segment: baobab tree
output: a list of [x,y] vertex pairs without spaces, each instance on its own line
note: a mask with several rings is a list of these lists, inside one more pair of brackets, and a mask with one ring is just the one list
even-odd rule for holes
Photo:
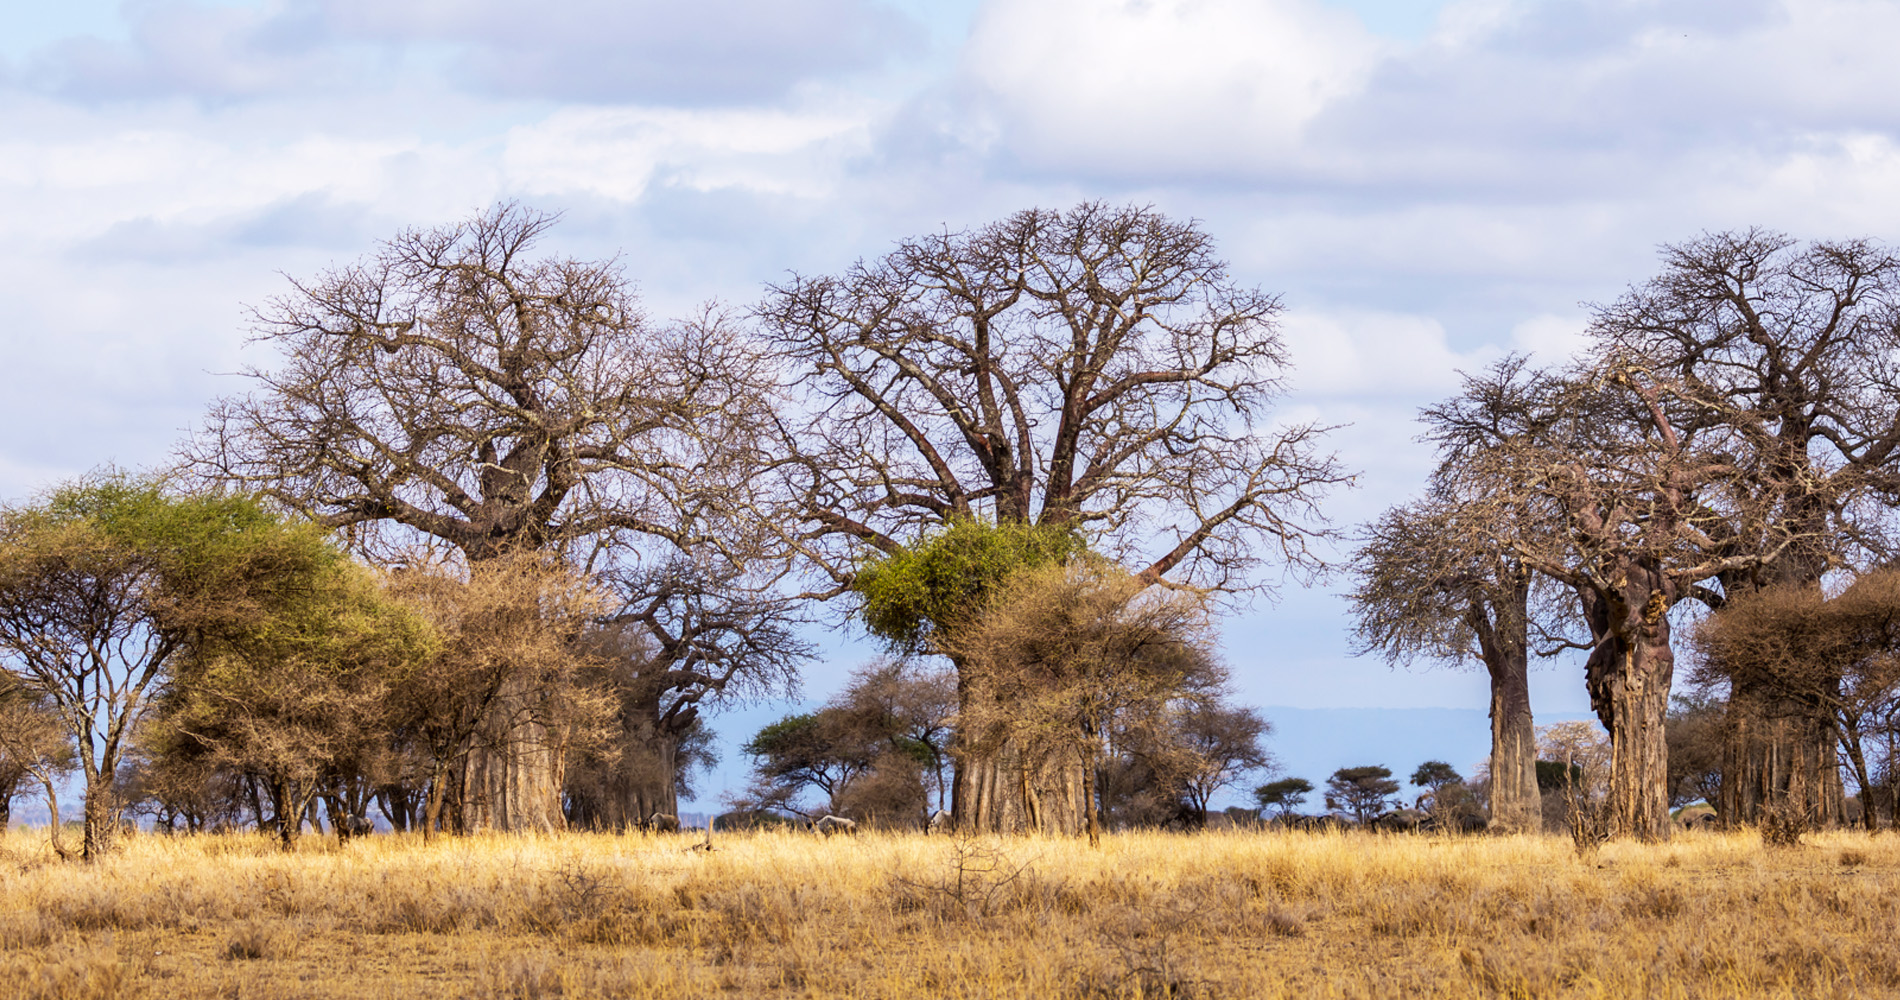
[[[1617,357],[1652,383],[1675,385],[1672,395],[1697,401],[1671,415],[1710,452],[1726,453],[1761,499],[1718,534],[1734,555],[1775,553],[1722,573],[1708,592],[1718,600],[1781,585],[1818,589],[1830,569],[1889,561],[1894,554],[1891,514],[1900,490],[1895,464],[1900,435],[1900,257],[1870,240],[1800,243],[1783,234],[1757,229],[1713,234],[1663,248],[1661,272],[1596,313],[1590,328],[1600,355]],[[1833,700],[1841,679],[1814,675],[1815,692],[1798,696],[1784,686],[1760,686],[1756,674],[1743,673],[1731,688],[1729,730],[1719,806],[1729,821],[1752,822],[1766,804],[1793,808],[1826,823],[1840,819],[1842,796],[1828,714],[1815,707]]]
[[[418,539],[446,544],[469,565],[547,551],[585,568],[607,568],[643,550],[662,560],[681,551],[737,579],[756,555],[757,534],[738,518],[765,416],[760,358],[720,314],[668,326],[648,321],[617,264],[535,255],[555,219],[505,204],[459,225],[401,233],[362,262],[322,274],[255,311],[255,339],[279,349],[278,367],[249,369],[255,391],[219,401],[185,453],[191,467],[206,478],[260,491],[350,536],[362,551],[389,560],[407,560]],[[545,829],[562,823],[558,764],[529,749],[563,744],[532,709],[538,696],[521,681],[501,693],[517,732],[466,761],[490,786],[473,792],[480,800],[505,804],[491,822],[501,829]]]
[[[1513,359],[1467,381],[1465,393],[1426,412],[1432,433],[1460,478],[1457,490],[1471,501],[1472,525],[1494,525],[1490,541],[1528,567],[1572,589],[1589,632],[1586,680],[1595,710],[1611,735],[1610,812],[1613,832],[1650,839],[1667,837],[1669,818],[1664,724],[1674,672],[1670,611],[1683,599],[1720,602],[1710,582],[1768,564],[1805,538],[1801,527],[1777,518],[1784,491],[1751,475],[1752,460],[1728,439],[1705,440],[1700,416],[1713,402],[1691,386],[1655,379],[1635,359],[1612,353],[1565,372],[1530,371]],[[1512,528],[1525,515],[1546,527],[1532,536]]]
[[[1085,533],[1091,546],[1134,569],[1142,580],[1229,589],[1258,585],[1248,571],[1267,560],[1301,573],[1321,564],[1309,543],[1327,529],[1316,505],[1328,488],[1351,479],[1319,446],[1323,427],[1266,424],[1288,367],[1277,329],[1278,298],[1234,282],[1206,232],[1146,208],[1084,203],[1067,211],[1028,210],[986,227],[902,241],[891,253],[830,276],[797,276],[772,289],[758,309],[759,320],[810,402],[803,416],[785,421],[778,447],[779,521],[834,594],[848,588],[867,554],[893,554],[963,520]],[[1022,799],[983,798],[1004,813],[972,812],[974,787],[1020,788],[1019,775],[993,775],[997,760],[966,754],[959,759],[954,811],[962,822],[987,830],[1022,812]]]
[[[1502,528],[1530,536],[1539,530],[1523,510],[1498,509],[1487,501],[1481,514],[1462,502],[1449,483],[1455,478],[1442,469],[1431,491],[1415,502],[1390,509],[1365,529],[1352,565],[1358,583],[1349,595],[1355,617],[1355,635],[1360,652],[1378,652],[1393,664],[1421,659],[1452,664],[1481,663],[1489,674],[1492,741],[1490,811],[1494,828],[1522,833],[1541,828],[1540,794],[1536,778],[1535,728],[1529,694],[1528,665],[1532,650],[1533,598],[1539,579],[1529,565],[1497,540]],[[1510,517],[1506,523],[1472,521],[1474,516],[1491,517]]]

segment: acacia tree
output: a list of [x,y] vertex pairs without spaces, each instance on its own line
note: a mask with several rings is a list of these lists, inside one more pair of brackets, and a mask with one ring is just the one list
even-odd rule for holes
[[1400,788],[1400,783],[1392,778],[1390,769],[1377,764],[1338,769],[1326,782],[1326,801],[1328,809],[1347,811],[1358,824],[1367,825],[1388,809]]
[[231,581],[220,571],[231,563],[233,542],[273,519],[255,503],[241,496],[172,496],[159,480],[110,472],[58,486],[36,503],[0,509],[0,661],[28,694],[49,702],[74,750],[85,788],[83,856],[91,861],[106,849],[120,811],[114,789],[132,737],[175,662],[199,637],[197,611],[206,601],[228,598]]
[[168,617],[192,636],[140,741],[203,766],[228,768],[253,779],[268,800],[280,845],[290,851],[315,800],[326,796],[340,836],[348,838],[351,818],[362,818],[369,795],[363,771],[394,728],[392,691],[417,665],[435,653],[436,637],[419,618],[381,593],[373,574],[330,543],[327,533],[311,524],[285,524],[266,514],[223,541],[218,557],[171,577]]
[[[1674,394],[1698,403],[1671,415],[1708,450],[1727,453],[1770,506],[1764,516],[1752,506],[1720,535],[1731,551],[1763,556],[1719,575],[1714,602],[1764,587],[1789,585],[1818,590],[1823,574],[1835,567],[1892,558],[1891,511],[1900,486],[1894,470],[1900,430],[1900,256],[1866,240],[1802,244],[1780,233],[1755,229],[1711,234],[1662,249],[1662,272],[1596,313],[1590,330],[1602,354],[1624,356],[1651,381],[1675,384]],[[1793,808],[1824,821],[1839,820],[1842,790],[1833,760],[1833,728],[1822,706],[1839,680],[1816,676],[1817,694],[1796,694],[1781,684],[1759,689],[1747,673],[1730,692],[1730,740],[1724,757],[1721,812],[1732,821],[1752,822],[1765,805]]]
[[1177,762],[1178,782],[1198,826],[1205,827],[1212,797],[1250,773],[1277,768],[1275,759],[1260,742],[1271,732],[1271,724],[1254,709],[1223,704],[1198,697],[1187,701],[1163,736]]
[[[617,265],[535,255],[555,219],[506,204],[453,227],[404,232],[362,262],[299,283],[255,312],[255,338],[282,352],[278,368],[248,370],[256,391],[217,402],[186,456],[201,475],[255,489],[350,535],[367,553],[403,558],[419,536],[450,544],[471,564],[529,551],[553,551],[592,569],[627,561],[627,550],[688,551],[698,560],[744,568],[754,536],[729,516],[743,494],[763,409],[758,358],[717,313],[671,327],[649,323]],[[467,762],[495,783],[482,797],[505,805],[492,821],[505,830],[544,828],[562,821],[558,764],[540,757],[487,761],[479,751]],[[505,715],[527,729],[501,746],[547,745],[535,691],[504,691]]]
[[[1308,543],[1325,528],[1316,504],[1328,487],[1350,480],[1332,457],[1316,450],[1322,429],[1310,424],[1264,426],[1287,366],[1276,328],[1278,299],[1234,282],[1201,228],[1144,208],[1085,203],[1065,211],[1029,210],[980,229],[907,240],[880,260],[858,263],[837,276],[797,276],[770,291],[757,314],[812,404],[782,427],[777,468],[793,542],[835,588],[848,588],[866,550],[894,554],[954,521],[986,517],[997,524],[1083,530],[1100,550],[1138,569],[1142,581],[1189,581],[1212,589],[1248,586],[1247,571],[1267,554],[1297,571],[1320,565]],[[976,796],[978,787],[1021,787],[1005,759],[960,757],[953,813],[981,829],[995,829],[1021,815],[1021,797]],[[970,812],[976,797],[1005,812]]]

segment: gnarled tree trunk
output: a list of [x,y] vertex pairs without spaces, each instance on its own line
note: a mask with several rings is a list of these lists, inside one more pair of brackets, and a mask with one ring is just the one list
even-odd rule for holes
[[1012,740],[997,747],[965,752],[957,761],[952,811],[959,829],[985,833],[1039,833],[1079,836],[1088,829],[1089,776],[1081,764],[1028,760]]

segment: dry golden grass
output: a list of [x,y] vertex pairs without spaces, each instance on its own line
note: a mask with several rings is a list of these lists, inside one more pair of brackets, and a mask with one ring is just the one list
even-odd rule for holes
[[793,833],[721,836],[717,852],[688,851],[692,837],[495,837],[435,842],[383,835],[343,847],[311,837],[297,855],[280,855],[264,837],[133,838],[110,859],[90,867],[53,862],[32,830],[0,838],[0,995],[34,998],[155,997],[907,997],[1900,997],[1900,838],[1849,833],[1812,834],[1800,848],[1767,850],[1755,834],[1686,834],[1663,846],[1612,843],[1586,861],[1558,838],[1440,838],[1271,832],[1110,835],[1099,852],[1075,841],[870,835],[824,841]]

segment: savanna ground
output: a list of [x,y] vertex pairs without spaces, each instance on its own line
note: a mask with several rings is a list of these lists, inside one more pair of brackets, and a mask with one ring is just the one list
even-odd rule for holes
[[1846,832],[1811,834],[1799,847],[1766,849],[1754,833],[1687,833],[1662,846],[1615,842],[1584,859],[1564,839],[1239,832],[1109,835],[1098,852],[1075,840],[932,838],[876,834],[823,841],[804,833],[721,834],[712,853],[690,849],[696,837],[577,835],[451,839],[377,836],[345,845],[310,836],[289,856],[259,836],[130,837],[113,857],[91,866],[52,861],[42,831],[17,830],[0,839],[0,995],[36,998],[145,997],[974,997],[1900,997],[1900,837]]

